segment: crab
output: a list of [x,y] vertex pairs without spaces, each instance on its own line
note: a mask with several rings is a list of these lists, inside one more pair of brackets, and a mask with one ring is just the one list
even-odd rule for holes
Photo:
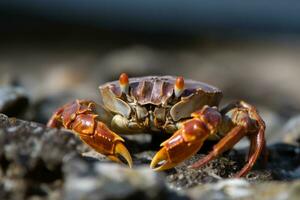
[[152,76],[133,78],[129,79],[127,73],[122,73],[117,81],[109,82],[99,87],[102,98],[102,103],[98,104],[90,100],[76,100],[67,104],[56,110],[48,122],[47,126],[55,128],[66,128],[79,135],[81,140],[98,152],[106,156],[113,161],[127,164],[132,168],[132,159],[128,150],[125,146],[125,140],[116,133],[129,134],[148,133],[155,134],[159,133],[172,135],[161,144],[161,149],[156,153],[151,162],[150,167],[157,171],[169,169],[174,167],[198,152],[206,140],[213,140],[217,141],[211,152],[190,166],[194,168],[201,167],[231,148],[245,136],[251,141],[247,160],[244,166],[234,177],[244,177],[251,169],[265,148],[265,123],[258,113],[255,107],[243,101],[239,101],[232,103],[219,111],[218,106],[222,97],[221,90],[206,83],[190,80],[186,80],[182,77],[164,76]]

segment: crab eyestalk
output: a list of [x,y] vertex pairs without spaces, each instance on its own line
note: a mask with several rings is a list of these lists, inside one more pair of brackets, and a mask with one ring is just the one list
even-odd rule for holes
[[122,93],[127,94],[128,94],[129,90],[129,82],[128,75],[126,73],[122,73],[119,78],[119,82]]
[[176,78],[176,83],[175,81],[174,89],[175,95],[177,98],[180,97],[184,90],[184,78],[181,76],[180,76]]

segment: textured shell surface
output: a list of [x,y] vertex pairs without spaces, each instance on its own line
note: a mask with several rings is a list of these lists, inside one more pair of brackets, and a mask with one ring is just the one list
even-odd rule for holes
[[[166,103],[168,99],[172,96],[175,82],[177,77],[169,76],[144,76],[146,77],[129,78],[129,87],[131,88],[130,95],[137,100],[137,102],[141,105],[149,104],[158,105]],[[181,97],[184,98],[188,97],[192,95],[197,91],[201,90],[204,97],[207,93],[208,97],[212,94],[221,94],[221,90],[215,87],[205,83],[197,81],[186,79],[185,82],[185,89]],[[106,89],[110,89],[116,97],[120,97],[122,94],[121,89],[119,85],[119,81],[111,81],[113,82],[108,82],[103,85],[99,86],[100,90]]]

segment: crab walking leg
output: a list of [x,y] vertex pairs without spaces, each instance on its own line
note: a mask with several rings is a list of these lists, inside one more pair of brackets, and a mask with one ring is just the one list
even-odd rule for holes
[[243,101],[241,101],[236,103],[236,106],[247,110],[250,118],[256,121],[256,129],[253,133],[249,131],[250,145],[249,151],[248,160],[246,164],[240,171],[236,176],[237,177],[241,177],[246,175],[251,169],[257,160],[259,156],[263,153],[263,155],[266,162],[267,158],[267,153],[265,137],[265,124],[255,108],[249,104]]
[[250,140],[250,149],[249,154],[248,161],[244,167],[236,174],[236,177],[241,177],[246,175],[251,169],[260,155],[264,150],[266,150],[265,144],[264,133],[263,134],[261,130],[256,136],[257,137],[252,137]]
[[193,168],[197,168],[201,167],[221,154],[226,151],[232,148],[242,137],[247,136],[250,140],[250,146],[249,151],[248,160],[244,167],[234,177],[241,177],[246,175],[251,169],[262,152],[265,147],[265,140],[264,135],[265,129],[265,125],[263,121],[258,114],[255,108],[248,104],[244,102],[239,102],[234,106],[230,105],[230,109],[226,109],[226,113],[229,114],[230,118],[235,126],[214,146],[212,151],[209,154],[192,165]]
[[214,108],[208,106],[204,106],[200,111],[192,113],[193,119],[188,120],[183,123],[182,127],[171,136],[168,140],[164,141],[161,145],[162,147],[157,153],[152,160],[150,167],[157,171],[169,169],[175,166],[184,160],[188,158],[197,153],[201,147],[203,143],[210,135],[215,133],[219,124],[221,120],[221,116],[219,112]]
[[96,151],[100,153],[105,155],[112,160],[119,163],[123,162],[118,158],[118,155],[122,156],[127,162],[130,168],[132,165],[132,159],[127,149],[124,145],[124,140],[119,136],[108,128],[102,121],[100,121],[99,115],[96,114],[96,105],[94,102],[86,100],[77,100],[67,104],[61,108],[56,111],[50,119],[47,125],[49,127],[58,128],[63,127],[71,130],[79,135],[82,141],[83,141],[90,146]]

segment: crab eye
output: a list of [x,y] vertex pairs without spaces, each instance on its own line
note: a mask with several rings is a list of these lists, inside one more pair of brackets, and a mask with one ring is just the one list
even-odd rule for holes
[[184,78],[181,76],[180,76],[176,78],[175,87],[174,85],[175,96],[178,97],[183,93],[184,89]]
[[128,94],[129,88],[129,82],[128,75],[126,73],[122,73],[119,78],[119,82],[122,93]]

